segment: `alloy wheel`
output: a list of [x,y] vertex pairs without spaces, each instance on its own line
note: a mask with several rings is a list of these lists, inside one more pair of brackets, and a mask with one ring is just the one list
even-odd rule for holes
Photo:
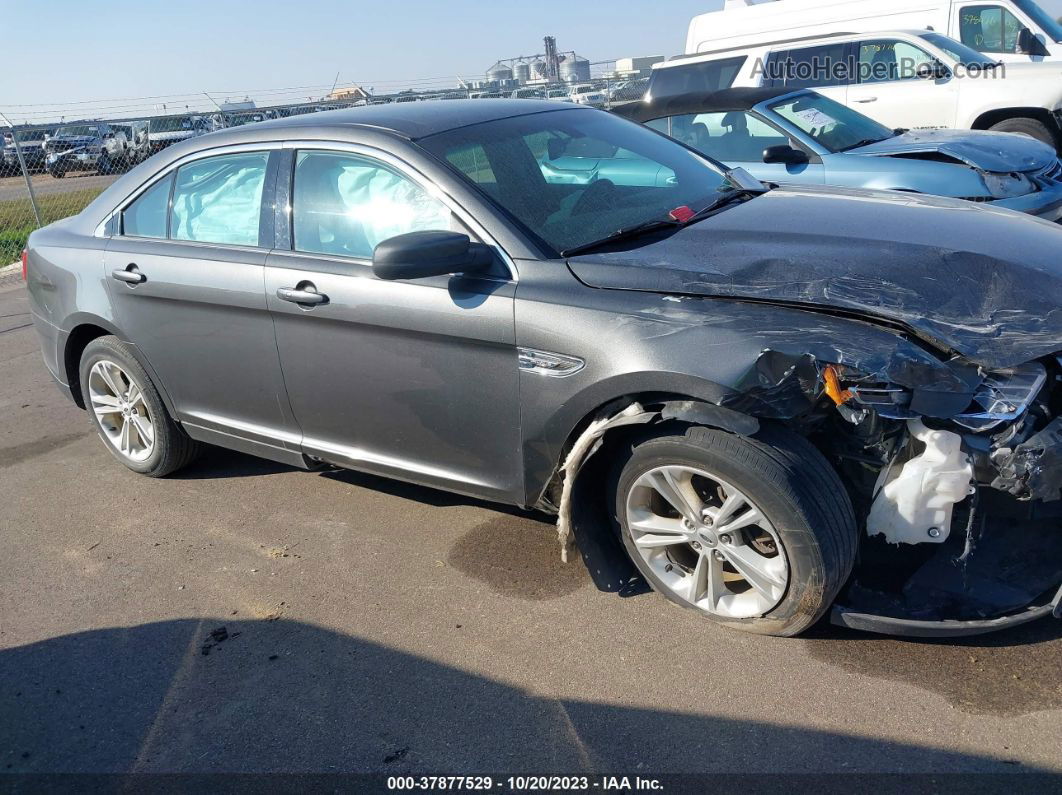
[[121,366],[110,360],[100,360],[93,365],[89,373],[88,390],[92,409],[105,438],[119,454],[133,462],[143,462],[152,454],[155,443],[155,428],[151,413],[144,399],[142,390]]
[[706,471],[685,465],[660,466],[642,474],[629,490],[626,500],[626,517],[632,543],[642,562],[678,600],[712,614],[733,620],[761,616],[776,606],[784,596],[789,582],[789,565],[778,533],[750,498],[728,482]]

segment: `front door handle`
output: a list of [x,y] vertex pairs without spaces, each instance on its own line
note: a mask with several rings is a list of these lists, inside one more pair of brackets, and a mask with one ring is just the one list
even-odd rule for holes
[[130,284],[138,284],[143,282],[147,279],[139,270],[135,264],[131,263],[124,269],[116,269],[112,271],[112,278]]
[[876,102],[878,98],[876,97],[868,97],[866,98],[853,100],[857,103],[864,104],[874,102]]
[[295,288],[278,288],[276,292],[277,298],[286,301],[298,304],[309,305],[316,305],[326,303],[328,299],[326,295],[319,293],[313,285],[309,283],[303,283]]

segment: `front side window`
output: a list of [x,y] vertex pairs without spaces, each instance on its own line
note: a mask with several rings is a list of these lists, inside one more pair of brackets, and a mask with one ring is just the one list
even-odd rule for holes
[[[632,225],[668,219],[670,211],[686,206],[698,211],[730,187],[722,170],[688,149],[642,126],[604,112],[572,109],[543,112],[471,125],[421,139],[420,145],[482,192],[541,243],[558,253],[596,242]],[[490,180],[483,179],[489,168]]]
[[861,83],[875,83],[914,79],[919,79],[918,70],[921,65],[934,63],[935,59],[923,49],[904,41],[889,39],[862,41],[859,45],[859,71]]
[[1001,6],[995,5],[965,6],[960,13],[960,38],[963,43],[981,52],[1000,53],[1014,53],[1018,51],[1018,34],[1024,26],[1016,16]]
[[887,127],[829,98],[815,94],[809,93],[798,97],[782,100],[771,105],[769,109],[809,136],[830,152],[838,152],[894,137],[896,133]]
[[319,151],[305,151],[298,154],[295,167],[292,208],[295,251],[370,259],[377,244],[389,238],[409,232],[438,230],[449,231],[452,227],[451,213],[445,205],[404,176],[377,161],[353,154]]
[[684,115],[671,117],[671,135],[695,149],[725,163],[761,161],[764,149],[773,146],[790,144],[787,136],[751,112],[745,111],[722,112]]
[[167,219],[171,186],[173,181],[173,173],[154,184],[122,212],[122,234],[128,236],[152,238],[167,238]]
[[218,156],[196,161],[177,169],[171,212],[170,235],[172,239],[233,245],[258,246],[264,183],[269,154],[264,152]]

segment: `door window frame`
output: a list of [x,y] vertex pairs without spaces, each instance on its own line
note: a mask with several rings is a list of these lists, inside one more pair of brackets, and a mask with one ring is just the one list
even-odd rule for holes
[[961,5],[957,10],[959,27],[958,34],[955,38],[963,44],[979,52],[994,55],[1028,55],[1030,54],[1003,49],[983,49],[971,43],[962,40],[962,24],[963,16],[970,8],[989,8],[998,9],[1002,12],[1000,19],[1001,28],[1000,33],[1001,37],[1000,46],[1004,46],[1006,33],[1002,14],[1008,14],[1017,20],[1022,28],[1033,30],[1033,26],[1017,12],[1021,9],[1012,8],[991,0],[984,0],[980,2],[972,2]]
[[[118,204],[94,229],[94,237],[116,237],[132,241],[140,241],[159,244],[262,251],[271,249],[275,236],[273,207],[276,200],[277,173],[280,162],[281,141],[224,146],[192,153],[169,164],[151,176],[134,190],[126,195]],[[259,221],[259,244],[255,246],[173,239],[170,234],[173,192],[176,181],[176,171],[182,167],[199,161],[227,155],[262,153],[268,154]],[[125,235],[122,226],[122,214],[141,196],[157,184],[169,178],[171,179],[167,211],[167,237],[149,237]]]
[[886,35],[876,37],[872,34],[867,34],[866,36],[852,42],[857,80],[851,85],[868,86],[874,86],[896,84],[911,85],[913,81],[932,82],[914,75],[883,80],[864,80],[862,65],[860,58],[863,46],[868,43],[881,42],[904,45],[922,51],[932,62],[939,63],[951,72],[951,67],[944,63],[938,55],[932,52],[925,46],[929,42],[917,43],[902,37]]
[[[345,142],[318,140],[293,140],[283,142],[274,195],[275,216],[274,225],[275,235],[273,249],[275,253],[328,262],[359,263],[371,266],[371,259],[298,251],[293,248],[292,204],[296,155],[302,151],[319,151],[352,155],[380,163],[385,168],[410,181],[413,185],[444,205],[480,242],[494,250],[509,274],[507,278],[485,274],[476,278],[518,283],[519,275],[515,262],[494,236],[458,202],[425,174],[406,161],[386,151],[368,145]],[[292,263],[284,262],[281,267],[291,267]]]

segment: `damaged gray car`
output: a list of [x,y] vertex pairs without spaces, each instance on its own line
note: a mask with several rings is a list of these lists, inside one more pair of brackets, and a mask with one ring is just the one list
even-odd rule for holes
[[[618,591],[638,582],[615,561],[622,550],[652,589],[722,625],[765,634],[795,636],[829,613],[836,623],[873,631],[926,635],[984,632],[1059,612],[1062,577],[1062,274],[1059,226],[1026,215],[948,199],[851,188],[769,188],[649,129],[594,109],[537,101],[484,100],[368,107],[250,125],[175,144],[114,183],[79,215],[33,233],[25,258],[33,320],[50,373],[88,415],[107,450],[132,470],[157,478],[187,466],[203,444],[219,445],[305,468],[340,466],[556,514],[564,553],[577,544],[599,586]],[[618,152],[654,180],[557,182],[543,163],[573,146]]]

